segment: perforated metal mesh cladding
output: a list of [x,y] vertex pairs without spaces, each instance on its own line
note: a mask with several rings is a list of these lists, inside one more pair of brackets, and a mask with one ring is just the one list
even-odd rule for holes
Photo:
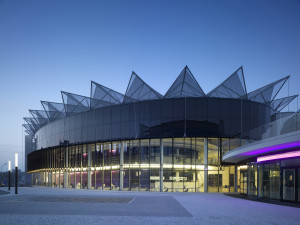
[[292,96],[291,96],[283,98],[273,100],[270,104],[270,108],[271,106],[274,110],[275,111],[279,112],[283,109],[292,101],[296,98],[298,97],[298,95],[294,95]]
[[244,79],[243,70],[241,66],[237,71],[236,71],[218,86],[209,93],[208,94],[209,97],[230,98],[247,98],[247,93]]
[[37,130],[41,127],[38,123],[37,123],[35,119],[31,117],[26,117],[24,118],[23,118],[27,123],[32,125],[36,131]]
[[248,99],[258,102],[266,104],[269,104],[273,101],[280,90],[285,83],[290,77],[291,76],[288,76],[281,79],[262,87],[249,93],[248,95]]
[[34,133],[41,127],[50,122],[83,112],[111,105],[118,104],[149,100],[167,98],[198,97],[234,98],[247,99],[262,103],[274,109],[274,113],[280,111],[288,105],[297,95],[279,99],[274,99],[282,87],[291,76],[288,76],[249,93],[247,93],[242,66],[239,68],[223,82],[206,95],[194,77],[189,68],[186,65],[164,96],[163,96],[152,88],[146,83],[133,71],[125,95],[122,94],[95,82],[91,80],[91,93],[90,97],[83,96],[66,92],[61,92],[63,103],[57,103],[53,102],[41,101],[44,110],[29,110],[34,118],[27,117],[23,119],[27,122],[26,128],[30,133]]
[[42,126],[48,123],[49,121],[48,117],[46,112],[42,110],[29,110],[33,117],[37,122],[38,124]]
[[63,103],[58,103],[43,101],[41,101],[42,105],[45,110],[47,114],[49,119],[51,122],[57,119],[60,119],[65,117],[66,116],[65,107]]
[[96,99],[110,103],[117,104],[123,103],[124,95],[111,89],[104,86],[93,81],[91,83],[91,98]]
[[187,66],[186,66],[179,75],[167,92],[164,97],[167,98],[187,97],[201,97],[205,96],[205,94],[200,86],[196,80]]
[[148,100],[157,99],[161,99],[163,96],[153,89],[141,79],[138,75],[133,72],[129,83],[127,89],[123,102],[126,103],[137,101]]

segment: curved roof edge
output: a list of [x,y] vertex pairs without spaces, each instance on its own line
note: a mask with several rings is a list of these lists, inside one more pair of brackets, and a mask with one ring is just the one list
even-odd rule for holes
[[243,161],[258,157],[259,156],[267,155],[280,152],[289,150],[300,147],[300,130],[274,137],[273,137],[252,143],[246,145],[235,149],[225,154],[222,158],[222,162],[235,163],[243,162]]
[[[285,77],[279,80],[249,93],[247,93],[245,80],[244,77],[243,66],[240,67],[231,75],[227,79],[206,95],[191,72],[187,65],[182,71],[168,90],[164,96],[156,91],[146,83],[133,71],[125,94],[125,95],[122,94],[95,82],[91,80],[91,86],[90,97],[84,96],[63,91],[61,92],[62,98],[62,103],[57,103],[42,101],[43,110],[29,110],[33,117],[40,126],[64,117],[91,110],[113,104],[121,104],[133,102],[160,99],[174,98],[197,97],[235,98],[247,99],[265,104],[280,110],[287,106],[295,97],[286,97],[282,102],[274,99],[290,76]],[[33,127],[33,123],[29,123],[30,119],[25,121],[30,126],[26,126],[30,132],[35,133],[35,129],[30,129],[28,128]],[[60,105],[59,109],[53,104]],[[62,104],[64,109],[60,109]]]

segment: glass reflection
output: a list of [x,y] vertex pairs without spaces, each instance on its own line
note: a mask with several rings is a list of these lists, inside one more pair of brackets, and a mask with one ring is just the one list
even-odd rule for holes
[[[118,141],[68,146],[66,151],[65,147],[55,148],[46,152],[50,159],[45,161],[46,174],[48,172],[46,166],[50,166],[49,171],[55,170],[52,173],[52,179],[49,175],[49,183],[54,187],[64,187],[64,181],[65,169],[67,169],[68,183],[68,188],[78,188],[87,189],[89,182],[92,189],[105,190],[120,190],[120,178],[121,148],[123,145],[123,190],[156,191],[160,191],[160,186],[162,182],[163,191],[168,192],[204,192],[204,166],[204,138],[165,138],[163,139],[147,139],[124,141]],[[234,191],[235,174],[234,166],[220,166],[220,143],[222,143],[222,148],[225,148],[225,142],[230,143],[229,138],[221,142],[218,138],[209,138],[207,158],[208,162],[208,191],[217,192],[230,192]],[[47,183],[45,179],[38,184]],[[161,167],[163,170],[161,175]],[[161,148],[163,151],[161,155]]]
[[160,139],[151,139],[150,142],[150,190],[153,191],[159,191],[160,189]]

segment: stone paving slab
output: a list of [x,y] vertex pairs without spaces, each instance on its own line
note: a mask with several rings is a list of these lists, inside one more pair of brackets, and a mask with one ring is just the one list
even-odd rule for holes
[[[22,224],[37,224],[41,225],[46,224],[70,224],[74,225],[79,224],[107,224],[111,225],[116,224],[128,225],[143,224],[193,225],[211,224],[222,225],[226,224],[253,225],[263,225],[267,224],[282,225],[300,225],[300,209],[286,206],[269,204],[226,196],[220,193],[165,193],[108,191],[41,188],[19,188],[19,195],[14,195],[13,189],[10,195],[0,195],[0,225],[5,224],[19,225]],[[133,200],[128,203],[94,203],[88,202],[90,198],[129,198]],[[87,200],[87,202],[43,201],[32,201],[33,198],[40,198],[44,199],[53,197],[70,198],[81,198]]]
[[7,191],[0,190],[0,195],[5,195],[10,193]]
[[73,196],[74,197],[69,196],[67,197],[55,196],[51,197],[47,196],[39,196],[41,197],[37,197],[17,198],[16,201],[22,202],[26,201],[31,202],[56,202],[81,203],[130,203],[133,199],[134,198],[130,198],[110,197],[84,197],[86,196],[81,197]]
[[190,217],[191,215],[173,196],[135,196],[131,197],[127,196],[123,198],[107,195],[106,197],[100,196],[64,196],[36,196],[27,194],[25,195],[12,195],[0,198],[0,214],[27,214],[50,215],[85,215],[120,216],[144,216],[167,217]]
[[223,195],[237,198],[244,199],[251,201],[254,201],[266,203],[277,205],[289,206],[290,207],[300,208],[300,204],[298,201],[298,203],[286,201],[282,201],[273,199],[265,198],[258,198],[254,196],[255,197],[249,197],[246,195],[244,195],[236,193],[228,194],[227,193]]

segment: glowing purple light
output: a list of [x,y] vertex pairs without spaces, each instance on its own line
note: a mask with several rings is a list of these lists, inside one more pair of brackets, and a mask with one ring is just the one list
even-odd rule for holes
[[240,154],[243,155],[248,156],[260,154],[268,152],[271,152],[275,150],[280,150],[297,147],[300,147],[300,141],[295,141],[293,142],[285,143],[277,145],[265,147],[265,148],[258,149]]
[[289,152],[277,154],[266,156],[257,157],[257,162],[269,161],[273,160],[289,158],[300,157],[300,150],[297,151]]

